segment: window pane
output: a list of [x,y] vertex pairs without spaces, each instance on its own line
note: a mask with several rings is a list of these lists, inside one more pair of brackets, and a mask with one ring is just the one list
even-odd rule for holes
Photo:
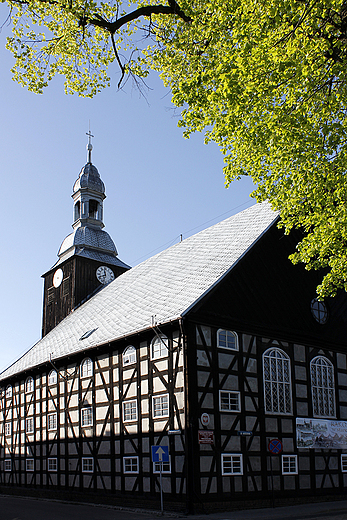
[[310,366],[312,400],[313,414],[316,416],[331,417],[335,417],[335,397],[334,374],[334,369],[332,363],[326,358],[322,356],[318,356],[311,361]]
[[279,413],[283,414],[287,413],[291,413],[292,409],[291,389],[290,366],[290,361],[287,355],[279,349],[275,348],[266,351],[263,355],[264,398],[265,404],[265,411],[272,413]]

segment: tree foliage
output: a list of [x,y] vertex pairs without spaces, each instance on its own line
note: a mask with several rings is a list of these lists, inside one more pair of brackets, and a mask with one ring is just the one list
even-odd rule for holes
[[307,269],[323,269],[324,277],[317,290],[320,297],[335,295],[338,288],[347,288],[347,209],[346,156],[347,122],[346,118],[347,8],[343,0],[182,0],[179,4],[170,0],[164,5],[158,0],[131,2],[127,6],[123,1],[106,2],[91,0],[7,0],[13,25],[13,36],[7,42],[16,59],[14,78],[35,92],[40,92],[56,73],[66,77],[66,91],[91,96],[110,83],[107,69],[116,59],[121,83],[127,77],[145,77],[150,69],[158,70],[164,82],[172,90],[172,102],[182,110],[180,124],[187,138],[194,131],[204,132],[206,141],[215,140],[225,156],[225,175],[227,184],[244,175],[251,176],[257,187],[253,195],[259,200],[269,200],[274,209],[280,210],[281,222],[288,234],[293,227],[302,229],[303,237],[291,258],[294,263],[304,262]]

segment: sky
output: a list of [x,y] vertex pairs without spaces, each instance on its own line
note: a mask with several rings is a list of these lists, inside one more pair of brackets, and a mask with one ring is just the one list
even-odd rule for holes
[[[196,134],[186,141],[177,125],[180,115],[170,102],[170,93],[154,73],[147,82],[150,87],[145,98],[129,82],[123,90],[117,91],[117,67],[110,72],[114,80],[112,86],[92,99],[64,95],[62,78],[54,79],[42,95],[34,95],[11,80],[12,55],[4,49],[8,32],[6,26],[0,33],[0,92],[1,114],[0,135],[2,224],[0,234],[0,280],[1,298],[0,373],[41,338],[43,274],[57,261],[57,253],[62,241],[72,230],[73,210],[72,187],[87,159],[86,147],[89,122],[93,138],[92,162],[96,166],[105,185],[107,198],[104,202],[104,228],[115,242],[119,258],[129,265],[134,266],[180,240],[180,235],[186,238],[254,204],[249,195],[254,188],[249,178],[234,182],[227,190],[224,185],[222,156],[214,142],[205,146],[202,134]],[[6,6],[0,4],[0,25],[7,15]]]

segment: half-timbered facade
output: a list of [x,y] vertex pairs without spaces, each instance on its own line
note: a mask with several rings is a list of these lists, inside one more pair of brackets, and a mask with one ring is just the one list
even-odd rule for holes
[[285,236],[277,227],[277,216],[266,203],[250,208],[189,238],[122,274],[62,321],[21,358],[1,374],[0,478],[3,485],[29,486],[125,493],[158,494],[160,466],[151,460],[151,445],[169,446],[170,460],[162,466],[164,492],[191,504],[216,500],[231,501],[271,497],[274,490],[277,497],[321,494],[342,494],[347,484],[347,342],[346,338],[347,304],[345,292],[324,303],[314,299],[319,276],[289,263],[288,256],[294,249],[297,236]]

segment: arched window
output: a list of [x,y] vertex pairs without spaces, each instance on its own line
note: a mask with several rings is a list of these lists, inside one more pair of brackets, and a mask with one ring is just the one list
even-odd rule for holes
[[11,398],[12,396],[12,387],[13,386],[9,385],[6,387],[6,391],[5,394],[7,398]]
[[98,203],[96,200],[92,199],[90,199],[89,202],[89,217],[94,219],[98,219]]
[[77,201],[74,207],[74,219],[75,221],[79,219],[80,217],[80,201]]
[[272,348],[263,353],[263,359],[264,394],[265,408],[265,412],[270,413],[287,414],[292,413],[291,384],[290,369],[290,359],[283,351],[277,348]]
[[90,358],[86,358],[82,361],[81,366],[81,371],[80,369],[81,377],[83,378],[92,376],[93,372],[93,367],[92,362]]
[[134,346],[130,345],[124,350],[123,355],[123,366],[124,366],[136,363],[136,350]]
[[26,380],[25,385],[25,393],[29,393],[33,392],[34,388],[34,381],[32,377],[28,377]]
[[55,370],[51,370],[48,376],[48,385],[53,385],[57,383],[57,372]]
[[326,358],[322,356],[317,356],[310,362],[310,370],[312,394],[313,415],[316,416],[331,417],[335,417],[335,396],[334,373],[334,369],[332,363]]
[[168,356],[168,338],[164,335],[159,335],[161,336],[157,336],[152,340],[151,347],[151,358],[152,360],[157,359]]
[[217,334],[217,346],[220,348],[224,348],[234,350],[238,350],[238,341],[237,334],[234,332],[228,330],[222,329],[218,329]]

